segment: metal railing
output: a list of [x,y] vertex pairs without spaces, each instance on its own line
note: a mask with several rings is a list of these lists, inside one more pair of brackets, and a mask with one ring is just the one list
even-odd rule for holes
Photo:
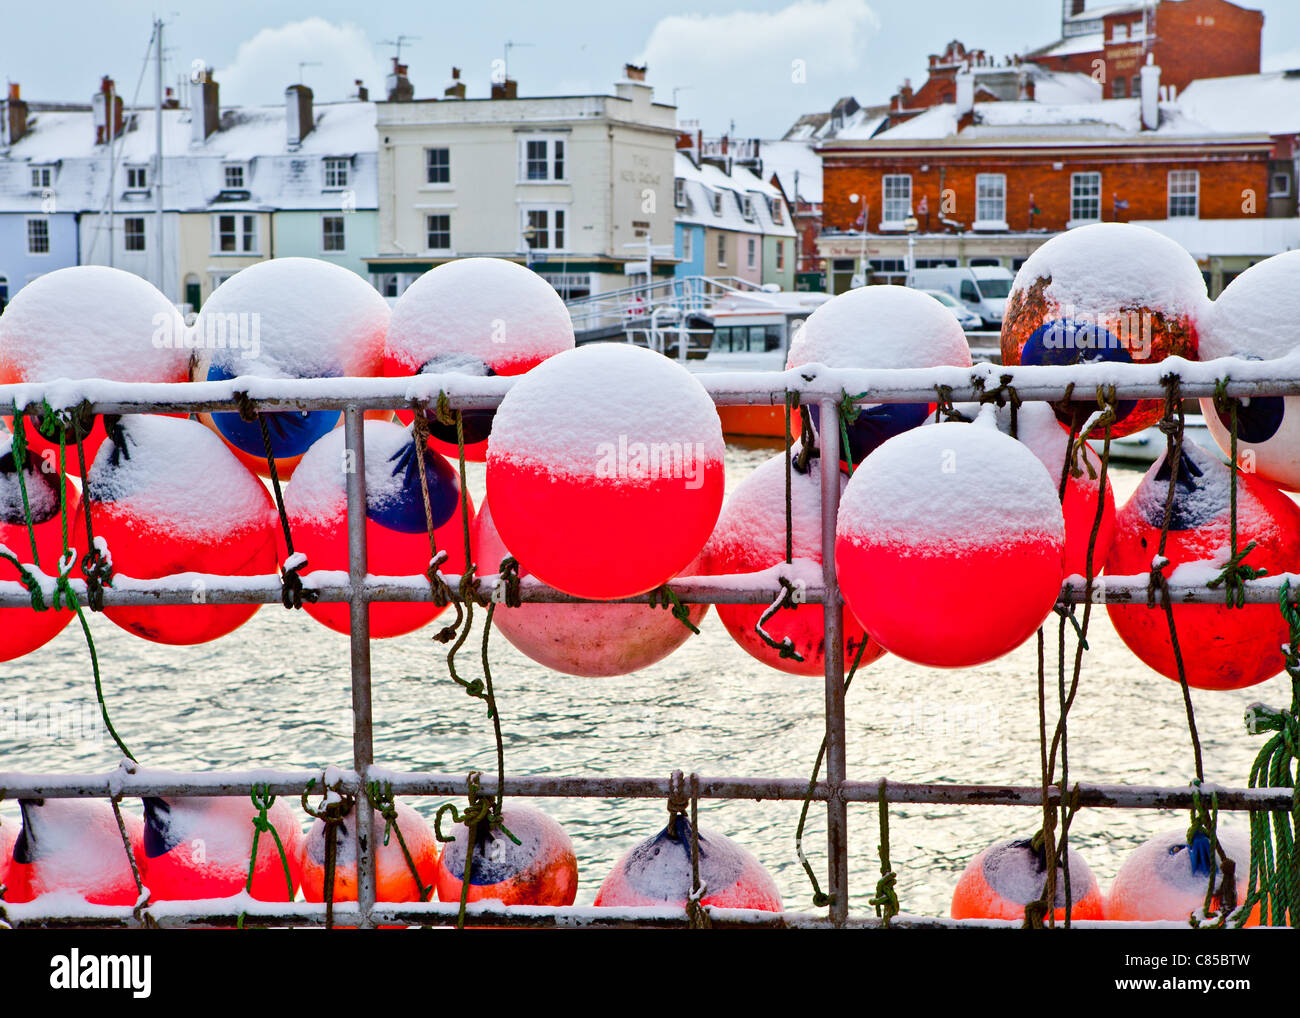
[[[340,410],[344,416],[345,446],[355,465],[347,474],[348,572],[314,572],[303,579],[322,601],[350,604],[353,755],[351,766],[322,772],[260,770],[214,774],[152,770],[127,761],[109,774],[69,775],[0,772],[0,794],[12,797],[243,796],[255,783],[280,796],[330,788],[356,796],[357,903],[334,905],[336,922],[364,927],[394,923],[450,924],[457,918],[454,904],[376,902],[374,816],[364,790],[369,782],[389,782],[395,795],[456,796],[467,790],[464,775],[388,771],[373,759],[369,606],[371,602],[432,600],[427,576],[379,577],[367,575],[364,411],[430,405],[442,392],[455,410],[497,406],[515,378],[432,375],[407,379],[232,380],[223,382],[138,384],[97,381],[0,385],[0,406],[77,408],[98,414],[238,410],[240,392],[259,410]],[[1165,396],[1165,375],[1177,375],[1184,397],[1210,396],[1226,376],[1225,396],[1300,395],[1300,358],[1263,363],[1229,360],[1197,364],[1175,358],[1159,364],[1005,368],[984,364],[967,369],[835,370],[814,366],[782,372],[724,373],[699,377],[717,405],[782,405],[789,391],[818,406],[823,420],[834,420],[846,392],[862,403],[934,401],[937,385],[950,386],[953,401],[971,401],[1010,385],[1023,400],[1093,400],[1099,386],[1113,384],[1124,399]],[[829,427],[820,436],[822,583],[805,591],[807,601],[824,605],[826,772],[810,791],[826,807],[828,915],[709,909],[714,925],[759,927],[874,926],[878,919],[849,916],[848,805],[884,799],[893,803],[1043,806],[1041,787],[849,780],[846,764],[842,600],[835,573],[835,519],[840,487],[838,428]],[[259,902],[242,895],[227,899],[152,904],[144,912],[164,927],[230,923],[242,912],[248,925],[314,925],[324,923],[324,905]],[[466,911],[476,925],[587,926],[625,925],[686,926],[683,909],[508,908],[479,903]],[[670,778],[538,775],[505,777],[510,795],[617,798],[668,798]],[[684,602],[770,604],[781,594],[781,565],[744,578],[702,577],[674,581],[673,589]],[[1186,808],[1195,801],[1191,788],[1079,784],[1079,806],[1095,808]],[[700,777],[700,799],[801,800],[810,790],[804,777]],[[127,906],[87,906],[76,914],[47,912],[40,902],[5,905],[13,925],[139,926],[145,913]],[[103,592],[105,605],[191,603],[195,574],[144,581],[118,576]],[[281,599],[278,575],[257,577],[202,576],[212,603],[269,603]],[[1201,794],[1215,792],[1221,810],[1290,809],[1291,790],[1206,786]],[[1090,595],[1095,603],[1146,601],[1147,576],[1095,578]],[[1169,586],[1175,603],[1223,603],[1226,595],[1197,583],[1180,583],[1175,571]],[[1276,601],[1282,581],[1300,585],[1300,575],[1283,574],[1245,583],[1249,602]],[[573,602],[577,599],[525,577],[520,587],[523,601]],[[0,581],[0,607],[27,607],[31,595],[16,581]],[[1015,925],[905,916],[893,919],[895,926]],[[1062,604],[1079,604],[1087,584],[1075,575],[1063,585]],[[479,788],[487,795],[497,791],[497,779],[485,769]],[[55,579],[32,570],[52,596]],[[1060,803],[1060,788],[1048,786],[1047,803]],[[77,581],[73,590],[84,601],[85,585]]]

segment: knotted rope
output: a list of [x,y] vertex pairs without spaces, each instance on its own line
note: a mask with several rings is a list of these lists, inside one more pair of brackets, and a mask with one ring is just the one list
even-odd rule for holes
[[468,889],[471,881],[473,857],[481,826],[485,826],[484,835],[499,829],[517,845],[522,843],[505,825],[502,818],[502,805],[499,797],[480,794],[481,772],[471,771],[467,776],[467,796],[469,805],[463,812],[458,810],[454,803],[446,803],[439,807],[434,820],[435,837],[441,844],[456,840],[454,835],[443,834],[441,826],[443,816],[449,814],[454,824],[463,824],[467,829],[467,843],[464,861],[461,890],[456,928],[463,929],[467,904]]
[[370,781],[366,786],[367,797],[373,808],[383,817],[385,824],[382,844],[386,846],[390,843],[390,836],[395,834],[411,876],[417,888],[420,902],[429,901],[433,890],[433,885],[426,886],[423,882],[417,866],[400,829],[395,799],[392,792],[391,782]]
[[303,811],[322,822],[324,829],[324,866],[323,897],[326,908],[326,929],[332,929],[334,920],[334,899],[337,862],[337,830],[353,807],[354,799],[350,794],[329,788],[321,781],[325,788],[323,806],[319,809],[313,808],[307,800],[316,783],[314,777],[308,783],[300,798]]
[[[245,892],[251,894],[256,869],[259,843],[262,835],[269,833],[274,840],[279,856],[287,886],[289,902],[294,899],[295,891],[286,853],[278,831],[270,820],[268,814],[277,797],[269,793],[269,784],[254,784],[250,791],[251,801],[257,812],[252,819],[253,835],[249,867],[245,885]],[[246,913],[241,912],[236,924],[238,928],[243,929]]]

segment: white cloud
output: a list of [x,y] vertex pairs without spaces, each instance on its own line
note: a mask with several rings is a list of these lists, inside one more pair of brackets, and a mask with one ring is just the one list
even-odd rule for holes
[[317,101],[338,101],[352,94],[355,79],[361,78],[370,89],[371,98],[381,98],[387,65],[362,29],[352,24],[335,25],[317,16],[275,28],[263,29],[239,46],[232,65],[216,70],[216,79],[220,85],[222,104],[269,105],[281,102],[286,86],[299,82],[299,61],[320,65],[302,67],[302,81],[311,87]]
[[1261,71],[1265,73],[1300,68],[1300,48],[1294,48],[1285,51],[1264,55],[1261,60]]
[[[860,74],[867,43],[879,28],[878,18],[865,0],[802,0],[774,12],[739,11],[721,15],[672,15],[657,22],[641,55],[660,101],[671,102],[673,87],[682,86],[679,98],[682,116],[703,119],[705,131],[722,131],[734,117],[739,133],[774,134],[788,126],[785,110],[804,112],[830,107],[830,102],[861,84]],[[797,81],[801,69],[805,80]]]

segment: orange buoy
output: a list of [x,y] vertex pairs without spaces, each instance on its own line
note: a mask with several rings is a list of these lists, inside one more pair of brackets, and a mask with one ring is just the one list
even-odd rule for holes
[[[1149,839],[1127,854],[1117,874],[1107,901],[1106,918],[1118,921],[1150,921],[1163,920],[1186,921],[1191,913],[1202,911],[1213,874],[1216,890],[1222,887],[1220,864],[1205,833],[1197,832],[1189,846],[1186,829],[1165,832]],[[1217,830],[1217,840],[1235,866],[1234,884],[1237,904],[1245,903],[1250,867],[1250,845],[1247,836],[1221,824]],[[1222,908],[1222,898],[1216,893],[1211,899],[1211,911]],[[1259,911],[1258,904],[1246,925],[1258,925]]]
[[[395,833],[390,834],[385,844],[383,817],[375,814],[376,901],[403,902],[420,900],[420,892]],[[397,821],[422,885],[432,891],[437,873],[438,845],[433,831],[416,811],[402,803],[396,803]],[[336,856],[333,901],[357,901],[356,844],[354,810],[349,810],[335,829]],[[318,818],[301,842],[300,853],[301,890],[308,902],[324,902],[325,876],[325,823]]]
[[[692,889],[691,828],[688,818],[677,813],[660,833],[636,845],[619,859],[600,887],[594,903],[596,907],[654,906],[685,906]],[[754,855],[734,840],[701,827],[698,832],[699,858],[699,878],[705,889],[702,905],[779,912],[782,908],[781,897],[774,880]]]
[[[260,813],[247,796],[221,797],[145,798],[143,878],[154,901],[220,898],[242,893],[247,885],[254,834],[253,819]],[[292,901],[300,880],[300,843],[302,835],[291,809],[277,800],[266,815],[281,840],[289,870],[289,880],[271,832],[258,835],[257,860],[249,893],[254,898],[266,901]]]
[[[573,843],[560,824],[539,810],[513,800],[503,806],[503,822],[509,832],[493,830],[485,821],[476,833],[466,901],[495,900],[507,905],[569,906],[576,900],[578,869]],[[460,901],[465,869],[465,856],[468,843],[468,827],[462,823],[454,828],[454,840],[445,843],[437,869],[437,893],[440,901]],[[516,845],[509,835],[520,840]]]
[[[8,875],[6,901],[23,904],[49,894],[74,895],[93,905],[134,905],[140,897],[112,807],[106,801],[93,799],[20,799],[23,823],[13,849]],[[124,812],[123,820],[137,868],[143,866],[142,824],[139,818]]]
[[[1004,919],[1024,921],[1026,905],[1042,897],[1048,868],[1042,854],[1034,849],[1029,839],[1012,839],[996,843],[978,854],[965,869],[954,891],[950,915],[955,919]],[[1104,919],[1104,904],[1101,892],[1093,873],[1078,853],[1069,848],[1067,858],[1071,891],[1071,919]],[[1060,920],[1066,917],[1064,873],[1058,870],[1054,915]]]
[[[32,537],[33,533],[41,569],[48,575],[56,575],[62,552],[62,522],[60,486],[58,476],[37,468],[31,458],[26,461],[22,476],[33,525],[31,535],[28,531],[19,476],[11,446],[12,436],[0,432],[0,544],[28,568],[33,564]],[[32,652],[54,638],[73,617],[73,612],[48,609],[40,613],[29,607],[0,607],[0,661],[8,661]],[[0,581],[20,581],[21,573],[7,558],[0,558]],[[74,489],[68,486],[69,512],[76,514],[81,500]]]

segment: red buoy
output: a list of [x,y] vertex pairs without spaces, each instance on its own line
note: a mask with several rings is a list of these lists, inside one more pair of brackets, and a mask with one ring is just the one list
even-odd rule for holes
[[[226,797],[145,798],[144,858],[142,875],[154,901],[191,900],[228,897],[246,891],[254,836],[253,820],[259,813],[248,796]],[[249,894],[262,901],[292,901],[300,880],[301,831],[292,810],[277,800],[266,814],[284,846],[284,862],[270,831],[258,835],[256,864]],[[289,876],[286,880],[284,863],[288,864]]]
[[[600,887],[594,903],[596,907],[660,906],[685,906],[692,889],[692,871],[690,823],[684,815],[674,815],[660,833],[636,845],[619,859]],[[779,912],[782,908],[781,897],[774,880],[752,853],[731,839],[700,827],[698,834],[699,878],[705,889],[701,905]]]
[[487,452],[487,488],[499,534],[525,567],[543,582],[575,596],[610,599],[648,592],[673,578],[701,552],[715,524],[723,500],[723,440],[717,411],[703,386],[681,366],[654,352],[628,344],[598,343],[565,352],[545,361],[518,381],[500,404]]
[[[404,576],[422,574],[428,567],[431,555],[415,442],[409,429],[387,421],[365,421],[367,571],[375,576]],[[326,435],[307,452],[284,495],[296,552],[307,555],[309,573],[319,570],[348,570],[348,555],[345,452],[343,432],[339,430]],[[448,552],[442,572],[459,575],[465,567],[460,481],[456,470],[439,453],[425,450],[425,475],[438,550]],[[378,638],[397,636],[421,628],[444,610],[431,602],[383,602],[370,605],[371,636]],[[308,614],[330,628],[345,634],[350,632],[348,604],[306,604]]]
[[[1047,876],[1046,862],[1028,839],[1013,839],[996,843],[978,854],[965,869],[955,889],[951,906],[951,916],[955,919],[1001,919],[1021,921],[1025,920],[1025,905],[1042,898]],[[1079,920],[1096,920],[1105,918],[1103,897],[1092,871],[1078,853],[1069,848],[1067,856],[1071,895],[1070,919]],[[1054,914],[1058,922],[1066,917],[1065,873],[1058,868],[1054,904]]]
[[[7,881],[6,901],[13,903],[31,902],[44,895],[71,895],[95,905],[134,905],[140,897],[112,807],[101,799],[20,799],[23,823],[14,846]],[[143,864],[142,822],[132,814],[123,813],[123,820],[137,868]]]
[[[59,475],[46,472],[29,458],[22,473],[41,570],[48,575],[56,575],[62,551],[62,521]],[[11,446],[12,436],[0,431],[0,543],[26,567],[33,566],[32,536],[28,531],[19,476]],[[48,609],[40,613],[29,607],[0,607],[0,661],[8,661],[32,652],[54,638],[73,617],[72,611]],[[6,558],[0,558],[0,581],[19,581],[21,576],[18,569]],[[69,512],[76,514],[81,502],[75,490],[68,486]]]
[[[1222,864],[1205,833],[1197,832],[1189,846],[1186,828],[1165,832],[1150,838],[1125,856],[1107,899],[1106,918],[1118,921],[1187,921],[1191,913],[1203,911],[1212,876],[1216,891],[1223,887]],[[1250,843],[1244,834],[1220,824],[1216,834],[1219,843],[1234,864],[1234,881],[1237,906],[1245,903],[1250,867]],[[1211,898],[1211,911],[1218,911],[1224,904],[1220,895],[1216,893]],[[1247,925],[1258,925],[1257,906]]]
[[[1223,604],[1174,604],[1172,610],[1188,685],[1208,689],[1234,689],[1257,684],[1280,672],[1285,662],[1281,646],[1289,640],[1289,627],[1275,604],[1248,604],[1238,609]],[[1167,579],[1184,564],[1207,563],[1194,569],[1194,579],[1203,583],[1219,572],[1230,548],[1230,471],[1214,454],[1185,439],[1179,464],[1170,529],[1164,551]],[[1238,472],[1238,548],[1256,543],[1243,562],[1273,575],[1293,569],[1300,558],[1300,508],[1278,489],[1254,476]],[[1170,471],[1162,454],[1117,515],[1115,535],[1105,569],[1110,576],[1147,575],[1158,550],[1168,491]],[[1106,611],[1124,643],[1148,666],[1174,680],[1179,676],[1167,619],[1159,605],[1109,603]]]
[[[642,604],[562,604],[528,603],[513,607],[498,602],[492,622],[511,644],[532,660],[565,674],[595,677],[629,674],[663,659],[687,641],[693,633],[667,610]],[[474,553],[480,574],[492,573],[509,554],[496,529],[486,500],[474,520]],[[689,618],[698,627],[708,610],[708,605],[692,605],[688,609]],[[694,562],[683,570],[684,576],[696,573]],[[529,575],[521,566],[520,577]]]
[[[703,557],[707,575],[724,575],[757,572],[785,562],[785,454],[776,455],[759,466],[729,495]],[[777,641],[787,640],[803,660],[783,656],[758,636],[756,628],[767,605],[717,605],[718,614],[733,639],[750,655],[768,665],[793,674],[819,675],[824,673],[824,610],[818,605],[802,604],[776,612],[764,628]],[[797,467],[798,452],[793,453],[791,469],[792,570],[797,571],[806,584],[820,585],[822,578],[820,461],[812,458],[804,469]],[[844,613],[844,662],[847,670],[864,640],[868,641],[860,662],[867,665],[884,654],[884,649],[866,636],[860,624],[851,613]],[[841,475],[841,492],[848,480]]]
[[[384,818],[375,814],[375,835],[376,901],[403,902],[420,900],[420,893],[395,832],[384,843]],[[414,809],[399,802],[396,806],[398,825],[423,887],[432,889],[437,873],[438,844],[431,828]],[[353,902],[357,900],[355,811],[349,810],[335,829],[336,853],[333,900],[337,902]],[[325,886],[325,823],[318,818],[300,844],[301,889],[308,902],[323,902]]]
[[[972,424],[951,422],[916,429],[885,442],[855,472],[844,491],[837,522],[836,568],[847,606],[876,641],[887,650],[915,663],[943,667],[979,665],[1009,652],[1033,634],[1054,607],[1064,578],[1065,525],[1055,486],[1041,462],[1025,446],[1000,433],[986,415]],[[954,613],[936,591],[964,592],[962,610]]]
[[[88,470],[86,497],[90,500],[95,540],[108,549],[115,576],[146,580],[189,572],[239,576],[266,575],[276,572],[275,541],[276,515],[269,492],[227,449],[213,433],[192,421],[167,417],[134,415],[122,418]],[[150,607],[109,607],[103,612],[110,620],[135,635],[159,643],[181,645],[204,643],[231,633],[255,614],[259,605],[206,605],[202,580],[194,580],[191,604]],[[72,544],[83,552],[88,546],[84,514],[78,514]]]
[[[523,374],[553,355],[575,347],[572,317],[553,286],[530,269],[502,258],[461,258],[437,266],[420,277],[396,300],[386,338],[383,374],[393,377],[449,373],[477,376],[510,376]],[[491,410],[464,410],[462,428],[467,460],[483,462],[495,412]],[[457,427],[441,423],[429,412],[430,441],[434,449],[452,458],[458,455]],[[409,425],[413,415],[411,411],[398,411],[399,420]]]
[[[512,800],[503,807],[503,824],[520,843],[516,845],[509,835],[484,823],[476,834],[466,901],[495,900],[507,905],[567,906],[573,904],[577,892],[578,866],[572,841],[559,823],[539,810]],[[440,901],[460,901],[469,829],[462,823],[453,828],[454,840],[445,843],[437,869],[437,893]]]

